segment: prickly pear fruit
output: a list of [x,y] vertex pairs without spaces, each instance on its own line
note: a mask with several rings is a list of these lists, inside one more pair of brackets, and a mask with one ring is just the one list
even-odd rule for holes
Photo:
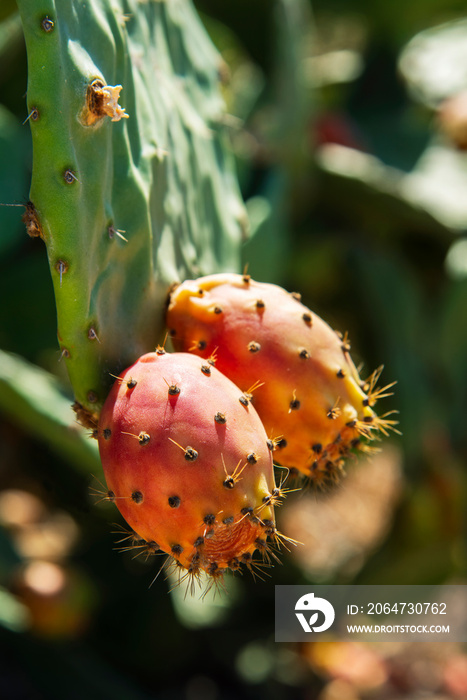
[[345,457],[355,449],[368,450],[367,441],[393,427],[394,421],[376,415],[372,407],[388,387],[378,391],[375,387],[380,371],[375,372],[367,382],[362,382],[350,355],[350,345],[346,336],[339,335],[319,317],[302,304],[298,294],[291,294],[276,285],[256,282],[247,275],[217,274],[182,283],[171,292],[166,320],[176,349],[207,357],[216,353],[216,366],[242,389],[246,400],[252,400],[267,430],[278,436],[274,444],[279,450],[276,460],[284,466],[297,470],[319,483],[337,479],[342,471]]
[[156,352],[143,355],[137,362],[121,374],[113,386],[101,413],[98,430],[99,448],[108,487],[107,498],[115,503],[134,533],[128,537],[149,552],[163,551],[196,577],[202,569],[216,579],[228,568],[236,570],[242,562],[250,568],[255,565],[251,556],[257,549],[268,558],[271,539],[277,543],[280,536],[275,530],[274,509],[283,492],[275,487],[271,446],[258,414],[252,406],[240,403],[241,391],[210,363],[188,353],[167,353],[159,347]]

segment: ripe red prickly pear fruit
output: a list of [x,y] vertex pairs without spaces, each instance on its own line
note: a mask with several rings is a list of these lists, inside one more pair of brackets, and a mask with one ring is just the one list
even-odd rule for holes
[[279,451],[275,459],[282,465],[299,471],[318,483],[336,479],[342,470],[344,459],[352,449],[368,449],[364,443],[380,430],[385,434],[394,422],[376,415],[372,406],[385,390],[374,389],[379,372],[363,383],[351,358],[349,341],[334,331],[319,317],[302,304],[299,295],[289,293],[276,285],[256,282],[247,275],[218,274],[182,283],[172,291],[167,312],[167,323],[176,349],[193,352],[206,358],[215,353],[217,368],[237,384],[253,402],[267,430],[279,436],[275,443]]
[[170,354],[160,348],[155,352],[144,355],[121,375],[114,384],[101,412],[98,430],[99,448],[108,488],[108,499],[114,501],[123,516],[134,532],[128,539],[150,552],[161,550],[172,556],[177,564],[196,576],[202,569],[216,578],[227,568],[236,569],[243,563],[250,567],[255,549],[267,556],[268,536],[278,539],[274,523],[274,506],[281,495],[274,482],[272,455],[265,430],[255,409],[240,402],[241,391],[211,364],[194,355],[183,353]]

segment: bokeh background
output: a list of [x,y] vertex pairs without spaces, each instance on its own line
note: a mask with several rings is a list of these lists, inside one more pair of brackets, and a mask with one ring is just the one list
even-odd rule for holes
[[[304,302],[336,328],[350,333],[353,356],[365,376],[384,363],[383,383],[397,381],[394,396],[384,399],[384,411],[398,410],[401,434],[384,440],[380,454],[349,466],[347,478],[334,490],[290,495],[278,515],[280,529],[304,544],[282,554],[282,563],[255,581],[248,575],[228,580],[228,594],[199,600],[157,573],[161,562],[118,551],[122,522],[113,506],[101,500],[102,474],[94,443],[75,423],[70,409],[71,395],[56,339],[55,305],[45,251],[40,241],[26,237],[19,207],[0,206],[0,698],[7,700],[74,700],[223,699],[378,700],[467,698],[467,652],[460,644],[355,643],[333,639],[307,644],[276,644],[273,635],[274,585],[316,583],[400,584],[467,583],[465,537],[467,432],[467,157],[467,18],[464,3],[454,0],[312,0],[196,0],[196,6],[224,61],[220,71],[240,183],[251,223],[242,254],[252,276],[302,293]],[[0,13],[0,202],[21,205],[27,201],[31,169],[31,146],[26,107],[26,52],[13,2],[3,0]]]

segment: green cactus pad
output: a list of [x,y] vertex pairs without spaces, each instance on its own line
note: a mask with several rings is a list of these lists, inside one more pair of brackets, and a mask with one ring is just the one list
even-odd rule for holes
[[56,298],[59,341],[77,401],[88,411],[97,416],[108,390],[111,377],[160,342],[163,325],[163,308],[169,284],[186,277],[217,270],[238,269],[244,212],[223,125],[223,105],[218,88],[220,61],[189,0],[147,1],[135,0],[18,0],[28,54],[27,106],[33,141],[33,169],[30,196],[46,244]]

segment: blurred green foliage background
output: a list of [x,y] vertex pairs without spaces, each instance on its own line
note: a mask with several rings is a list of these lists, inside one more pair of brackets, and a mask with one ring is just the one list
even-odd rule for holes
[[[345,483],[330,493],[291,494],[278,517],[281,530],[301,541],[263,581],[244,576],[230,580],[228,595],[200,601],[158,576],[159,562],[116,551],[121,523],[113,506],[99,502],[103,476],[94,444],[75,423],[70,407],[72,398],[56,340],[55,306],[45,250],[40,240],[26,237],[20,207],[0,206],[0,536],[0,697],[8,700],[139,699],[297,698],[327,700],[467,697],[467,654],[460,645],[353,644],[336,641],[303,645],[274,644],[274,584],[318,583],[466,583],[465,525],[467,434],[464,425],[467,401],[467,156],[453,137],[452,123],[443,118],[445,100],[467,90],[465,4],[454,0],[413,0],[409,3],[360,0],[197,0],[195,4],[224,61],[223,84],[239,178],[251,226],[242,255],[252,277],[301,292],[306,303],[336,328],[349,331],[355,360],[364,363],[364,376],[383,363],[385,384],[397,380],[395,396],[384,400],[384,410],[398,410],[402,435],[384,441],[380,455],[349,467]],[[0,202],[25,205],[31,170],[31,142],[26,117],[26,54],[14,3],[3,2],[0,14]]]

